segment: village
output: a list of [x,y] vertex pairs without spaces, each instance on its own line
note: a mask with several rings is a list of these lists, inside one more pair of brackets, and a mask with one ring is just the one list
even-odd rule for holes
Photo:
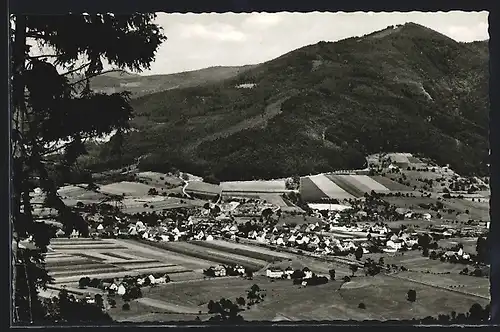
[[[481,218],[484,214],[469,203],[467,211],[459,211],[455,202],[463,198],[443,198],[444,193],[420,190],[399,184],[395,185],[387,175],[383,178],[350,171],[283,180],[212,184],[190,175],[179,176],[175,183],[179,189],[175,194],[162,194],[164,187],[154,183],[154,178],[175,178],[175,174],[138,173],[141,181],[104,184],[94,193],[80,187],[61,190],[63,198],[71,201],[89,227],[83,232],[74,230],[68,235],[56,222],[52,222],[54,238],[46,255],[49,273],[55,281],[48,287],[53,291],[65,290],[89,304],[105,296],[109,299],[104,305],[107,310],[116,311],[118,298],[122,309],[128,311],[139,303],[152,309],[166,308],[179,314],[187,310],[174,309],[168,304],[159,304],[153,293],[166,285],[190,282],[211,283],[228,278],[237,278],[248,283],[264,278],[276,284],[291,279],[290,286],[309,287],[341,282],[347,285],[361,276],[394,275],[401,279],[404,273],[429,273],[436,276],[453,274],[482,279],[489,273],[477,248],[487,229],[487,221]],[[404,169],[391,163],[382,170],[374,168],[378,173]],[[29,239],[19,245],[35,250]],[[418,269],[417,261],[432,269]],[[435,281],[424,281],[435,288]],[[443,270],[439,264],[448,264]],[[405,281],[417,279],[404,277]]]

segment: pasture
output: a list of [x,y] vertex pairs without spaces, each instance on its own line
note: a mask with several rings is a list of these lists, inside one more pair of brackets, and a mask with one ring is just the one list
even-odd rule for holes
[[166,209],[171,209],[185,207],[201,206],[206,202],[202,202],[194,200],[182,199],[175,197],[151,196],[147,197],[125,199],[123,202],[123,212],[131,214],[144,212],[151,211],[155,211],[157,212]]
[[401,191],[399,192],[413,191],[413,189],[398,182],[394,181],[387,177],[383,176],[371,176],[371,178],[385,187],[391,191],[397,191],[395,192]]
[[100,187],[100,192],[110,194],[116,195],[135,196],[147,196],[150,189],[155,188],[152,186],[136,182],[121,181],[123,182],[119,182],[106,185]]
[[[163,300],[167,298],[169,303],[199,311],[206,312],[208,301],[217,300],[223,297],[234,301],[237,297],[246,296],[246,292],[253,284],[257,284],[266,294],[265,300],[241,313],[246,320],[256,320],[271,321],[280,316],[292,320],[364,320],[368,319],[379,320],[420,318],[442,314],[448,314],[452,311],[461,312],[467,312],[472,304],[477,302],[484,306],[489,301],[481,299],[382,275],[372,277],[357,276],[350,282],[332,281],[324,285],[303,287],[298,285],[293,285],[292,280],[277,280],[273,282],[264,277],[255,276],[252,281],[241,278],[226,278],[195,281],[188,283],[169,284],[153,289],[147,294],[148,298]],[[414,303],[406,301],[406,295],[409,289],[414,289],[417,293],[417,299]],[[366,309],[358,309],[359,302],[365,303]]]
[[449,289],[477,295],[489,298],[490,286],[489,278],[484,277],[477,277],[465,275],[461,275],[457,273],[443,274],[424,273],[420,272],[407,271],[398,273],[398,276],[432,285]]
[[220,186],[200,181],[190,181],[185,188],[186,193],[191,193],[198,194],[196,193],[204,194],[219,195],[223,192]]
[[136,174],[139,179],[147,181],[147,184],[155,186],[166,187],[170,188],[182,186],[184,183],[184,181],[178,177],[172,175],[155,172],[147,171],[149,172],[141,172]]

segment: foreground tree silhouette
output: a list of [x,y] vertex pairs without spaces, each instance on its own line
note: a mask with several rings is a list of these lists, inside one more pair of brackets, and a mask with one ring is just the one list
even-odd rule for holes
[[[30,252],[20,254],[19,242],[24,239],[32,238],[41,251],[45,251],[51,236],[46,226],[34,214],[30,194],[35,187],[40,187],[45,195],[44,206],[57,210],[56,219],[64,225],[64,230],[68,234],[75,229],[85,236],[89,234],[86,223],[76,211],[65,204],[57,192],[58,185],[69,178],[79,156],[86,154],[85,145],[86,140],[116,132],[119,138],[128,127],[132,112],[127,93],[104,94],[91,91],[89,79],[103,73],[104,61],[119,69],[137,71],[149,68],[159,46],[166,38],[159,27],[153,23],[155,14],[143,14],[123,15],[103,14],[87,15],[72,14],[57,16],[37,16],[11,15],[12,98],[13,112],[11,151],[13,160],[13,196],[12,213],[13,235],[13,282],[14,320],[28,322],[39,320],[44,314],[38,305],[37,289],[44,286],[49,279],[43,267],[42,254]],[[31,52],[35,44],[42,46],[47,53],[35,55]]]

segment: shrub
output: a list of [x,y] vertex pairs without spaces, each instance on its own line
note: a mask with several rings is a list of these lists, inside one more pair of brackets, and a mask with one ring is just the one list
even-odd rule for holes
[[412,289],[410,289],[407,294],[407,300],[411,302],[415,302],[416,300],[416,291]]
[[366,305],[363,303],[359,303],[358,308],[361,309],[366,309]]
[[131,310],[130,309],[130,304],[128,303],[124,303],[122,306],[122,310],[127,311]]

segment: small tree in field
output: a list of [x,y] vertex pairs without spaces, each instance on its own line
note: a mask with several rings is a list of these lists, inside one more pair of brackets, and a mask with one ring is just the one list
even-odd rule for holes
[[355,254],[355,256],[358,261],[363,257],[363,250],[361,246],[360,246],[356,249]]
[[330,278],[331,280],[335,280],[336,274],[336,273],[335,269],[330,269],[329,272]]
[[412,289],[408,291],[407,296],[407,300],[411,302],[415,302],[416,300],[416,291]]
[[352,276],[355,276],[353,275],[357,272],[358,268],[358,265],[356,264],[351,264],[350,267],[349,267],[352,273]]

